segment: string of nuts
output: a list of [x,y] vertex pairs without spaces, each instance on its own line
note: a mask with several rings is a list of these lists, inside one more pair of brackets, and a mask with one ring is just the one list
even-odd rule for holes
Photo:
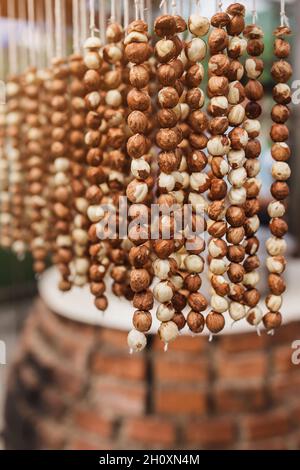
[[284,237],[288,230],[288,226],[284,218],[286,210],[286,200],[289,194],[289,189],[287,181],[291,175],[291,171],[288,163],[291,153],[290,147],[287,142],[289,135],[289,131],[286,123],[290,115],[290,111],[288,105],[291,100],[291,92],[287,83],[290,79],[292,75],[292,68],[290,64],[287,60],[290,53],[290,46],[286,38],[291,32],[289,28],[282,26],[275,30],[274,52],[276,59],[271,69],[271,75],[276,84],[273,89],[273,96],[275,103],[271,111],[271,115],[273,123],[271,128],[270,135],[273,142],[271,152],[274,162],[272,168],[272,176],[274,181],[271,187],[271,193],[274,199],[268,206],[268,211],[270,218],[269,226],[271,235],[266,244],[268,256],[266,263],[269,272],[268,281],[270,293],[266,299],[266,304],[268,311],[263,318],[265,328],[271,333],[282,324],[282,316],[280,312],[283,301],[282,295],[286,289],[286,285],[282,275],[284,273],[286,265],[285,253],[286,249],[286,244]]
[[9,235],[10,227],[10,220],[9,218],[10,214],[9,181],[9,168],[7,156],[6,145],[6,129],[7,111],[6,104],[2,103],[0,105],[0,243],[1,247],[6,248],[10,248],[10,239]]

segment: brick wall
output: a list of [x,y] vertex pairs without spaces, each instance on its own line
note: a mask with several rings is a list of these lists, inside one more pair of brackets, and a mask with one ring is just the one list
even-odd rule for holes
[[5,438],[7,448],[16,449],[206,449],[295,449],[300,447],[300,367],[291,364],[291,342],[300,338],[300,322],[286,325],[272,338],[266,335],[258,337],[255,333],[218,337],[210,345],[205,337],[181,338],[170,346],[168,353],[164,353],[162,343],[154,337],[143,355],[128,356],[125,333],[76,323],[52,314],[39,299],[30,315],[21,338],[14,365],[10,373],[7,396]]

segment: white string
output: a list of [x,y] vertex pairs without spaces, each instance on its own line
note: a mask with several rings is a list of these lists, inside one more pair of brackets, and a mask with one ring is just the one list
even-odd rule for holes
[[89,24],[91,36],[94,37],[95,35],[96,24],[95,23],[95,0],[89,0],[90,10],[90,24]]
[[113,24],[116,20],[116,4],[115,0],[111,0],[111,11],[110,20]]
[[55,0],[55,31],[56,51],[56,55],[57,59],[62,57],[63,47],[63,43],[62,45],[63,40],[62,27],[62,7],[61,0]]
[[124,5],[123,4],[124,12],[124,29],[126,30],[128,28],[129,22],[129,0],[125,0],[123,1]]
[[152,0],[146,0],[146,4],[147,18],[147,22],[149,31],[153,30],[152,29],[152,13],[153,15],[152,6]]
[[67,33],[66,14],[66,5],[65,1],[67,0],[62,0],[62,38],[63,56],[66,57],[67,55]]
[[285,0],[281,0],[281,8],[280,12],[281,24],[282,28],[284,26],[289,27],[289,20],[286,14],[285,7]]
[[139,18],[139,0],[134,0],[135,12],[135,20],[138,20]]
[[172,11],[172,15],[174,15],[174,17],[177,13],[177,2],[176,0],[172,0],[171,5]]
[[252,0],[252,23],[255,24],[256,24],[257,20],[257,15],[256,0]]
[[54,28],[53,15],[52,4],[52,0],[45,0],[45,4],[46,26],[46,36],[47,46],[46,44],[47,54],[48,64],[50,64],[53,57],[53,44]]
[[35,44],[34,41],[34,22],[35,18],[34,11],[34,0],[27,0],[28,12],[28,22],[27,26],[28,30],[29,48],[30,65],[35,66],[36,64]]
[[106,17],[105,0],[99,0],[99,27],[102,44],[106,43],[105,42],[106,28]]
[[201,8],[200,7],[200,0],[196,0],[196,9],[198,14],[200,15]]
[[159,8],[163,10],[163,12],[165,15],[168,14],[168,0],[162,0],[160,4]]
[[21,49],[20,65],[22,71],[26,69],[28,61],[27,50],[26,46],[22,46],[27,43],[24,37],[24,23],[26,23],[26,4],[23,0],[19,0],[18,3],[18,8],[19,26],[21,41],[22,44]]
[[45,56],[44,49],[45,43],[44,39],[45,37],[43,29],[44,21],[44,19],[43,2],[38,2],[36,7],[37,11],[37,19],[36,38],[36,42],[38,45],[38,67],[40,68],[44,68],[45,62]]
[[9,67],[10,73],[14,75],[17,74],[18,68],[18,54],[16,38],[16,32],[15,28],[16,24],[15,22],[16,18],[15,3],[10,0],[8,0],[7,5],[7,11],[11,24],[9,32]]
[[216,10],[217,12],[221,12],[222,10],[223,3],[222,0],[216,0]]
[[80,12],[81,26],[80,24],[81,31],[82,45],[86,39],[88,34],[87,25],[88,20],[87,19],[87,13],[86,4],[85,0],[80,0]]
[[145,4],[144,0],[140,0],[140,18],[143,22],[145,19]]
[[79,5],[78,0],[72,0],[72,12],[73,32],[73,50],[74,54],[78,54],[80,51],[80,41],[79,20]]

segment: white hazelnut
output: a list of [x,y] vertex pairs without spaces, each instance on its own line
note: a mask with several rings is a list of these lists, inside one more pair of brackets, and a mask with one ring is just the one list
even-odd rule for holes
[[[190,109],[189,105],[186,103],[179,103],[180,109],[180,119],[183,121],[185,121],[189,115]],[[202,65],[203,64],[198,64],[200,65],[198,66],[203,68],[203,76],[204,74],[204,69]],[[174,107],[173,110],[175,109]]]
[[192,173],[190,177],[190,187],[196,191],[204,192],[200,190],[202,189],[200,188],[206,187],[208,180],[209,182],[209,177],[206,173],[202,172],[198,172],[196,173]]
[[191,192],[188,197],[188,200],[189,202],[192,206],[193,211],[198,214],[203,214],[207,209],[207,201],[202,195],[192,192]]
[[162,323],[159,328],[158,332],[161,340],[165,343],[167,344],[173,341],[178,337],[179,333],[179,331],[177,325],[172,321],[167,321],[169,322]]
[[183,288],[184,282],[183,278],[179,275],[174,275],[173,277],[172,275],[170,279],[176,290],[179,290]]
[[184,263],[186,268],[188,272],[193,273],[202,273],[204,269],[204,262],[202,258],[200,256],[196,255],[189,255],[185,257]]
[[255,287],[258,283],[260,279],[260,275],[259,275],[258,271],[251,271],[253,272],[245,273],[243,280],[243,284],[247,287]]
[[69,182],[69,179],[67,175],[63,172],[59,172],[55,174],[54,178],[54,182],[56,186],[68,186]]
[[261,129],[261,125],[258,119],[246,119],[244,122],[243,127],[247,132],[250,138],[253,138],[257,137],[260,133]]
[[208,141],[207,146],[208,151],[211,155],[216,156],[222,156],[228,153],[230,149],[230,141],[226,136],[222,136],[218,135],[213,137]]
[[248,160],[245,167],[247,171],[248,178],[254,178],[260,173],[261,165],[259,160],[257,159],[250,159],[252,160]]
[[134,180],[128,185],[126,194],[129,200],[133,203],[140,203],[144,202],[148,194],[148,187],[146,183],[140,182],[138,180]]
[[75,265],[75,270],[77,274],[84,275],[88,272],[89,268],[89,260],[86,258],[77,258],[74,263]]
[[226,96],[216,96],[211,98],[211,108],[213,109],[217,109],[223,111],[224,113],[227,111],[229,104],[228,105],[228,100]]
[[81,229],[77,228],[74,231],[73,229],[72,235],[75,242],[82,245],[86,245],[88,242],[88,235],[86,231],[86,230]]
[[262,72],[263,71],[259,68],[257,68],[257,64],[254,58],[247,58],[245,62],[245,67],[247,75],[249,79],[258,79]]
[[155,276],[156,276],[161,280],[166,280],[169,278],[170,270],[170,264],[168,260],[156,259],[153,264],[153,268]]
[[75,201],[75,206],[78,211],[83,214],[86,214],[88,207],[88,201],[84,198],[76,198]]
[[285,263],[283,263],[278,257],[274,257],[271,256],[267,257],[266,264],[267,268],[270,273],[280,274],[284,272],[285,268]]
[[186,54],[189,61],[194,62],[202,61],[205,57],[206,55],[206,44],[202,39],[198,38],[193,38],[187,45],[186,50]]
[[179,172],[183,172],[186,171],[188,166],[187,165],[187,161],[185,156],[183,155],[181,159],[180,165],[179,168]]
[[160,39],[156,44],[155,48],[157,56],[162,60],[166,60],[164,59],[171,54],[174,49],[174,44],[172,40],[168,39]]
[[101,59],[98,52],[87,52],[84,56],[84,62],[87,68],[89,69],[98,70],[101,64]]
[[266,297],[266,305],[270,312],[277,312],[281,309],[283,301],[282,298],[282,296],[277,296],[272,294]]
[[238,302],[231,302],[229,308],[229,312],[230,316],[234,321],[238,321],[242,319],[246,316],[246,310],[245,306]]
[[227,271],[228,267],[228,265],[225,259],[212,259],[210,263],[210,264],[209,268],[212,273],[218,275],[222,275]]
[[252,326],[256,326],[259,325],[262,320],[263,316],[263,312],[261,308],[258,306],[256,306],[248,310],[247,315],[247,320]]
[[239,187],[241,188],[231,188],[228,194],[228,198],[231,205],[243,205],[246,201],[247,197],[247,193],[245,188],[243,187]]
[[272,218],[274,218],[283,217],[285,213],[285,207],[283,203],[279,201],[272,201],[268,206],[268,215]]
[[230,40],[228,48],[228,51],[238,51],[238,55],[241,56],[245,53],[247,46],[247,42],[245,39],[241,38],[238,36],[233,36]]
[[228,302],[225,297],[219,296],[221,295],[213,294],[211,298],[211,306],[213,310],[219,313],[223,313],[227,311],[228,309]]
[[137,329],[134,329],[129,332],[127,339],[127,342],[131,352],[139,352],[143,350],[146,347],[147,341],[145,334],[136,330]]
[[165,281],[161,282],[160,282],[154,287],[153,292],[154,296],[158,302],[163,303],[170,302],[173,296],[173,290],[169,283]]
[[245,161],[246,161],[245,152],[242,148],[241,150],[230,150],[227,156],[228,161],[230,165],[233,169],[240,168],[244,165]]
[[169,192],[173,190],[175,186],[175,180],[172,174],[168,174],[161,172],[158,179],[158,186],[163,189],[167,190]]
[[119,107],[122,103],[122,96],[119,90],[109,90],[106,94],[105,100],[107,105],[113,107]]
[[245,115],[245,108],[241,104],[237,104],[233,106],[232,107],[229,112],[228,117],[228,118],[230,125],[234,126],[238,126],[239,125],[244,121]]
[[70,165],[70,163],[68,159],[64,158],[57,158],[54,163],[55,169],[58,172],[65,172],[69,169]]
[[76,274],[73,279],[73,284],[78,287],[84,287],[86,284],[88,280],[88,279],[86,275],[82,275]]
[[228,97],[228,102],[233,105],[239,104],[240,100],[240,90],[238,86],[240,83],[239,81],[234,81],[229,83],[229,89],[227,99]]
[[151,171],[150,165],[142,158],[138,158],[140,159],[133,159],[131,163],[131,172],[135,178],[139,179],[147,179]]
[[72,238],[68,235],[59,235],[56,239],[56,243],[58,247],[71,247],[72,245]]
[[104,211],[101,205],[92,205],[94,206],[89,206],[87,210],[87,214],[90,221],[94,223],[98,222],[103,219],[104,215]]
[[267,251],[270,256],[276,256],[283,255],[286,251],[287,247],[287,243],[286,242],[283,238],[278,238],[273,236],[268,239],[266,243],[266,247]]
[[291,174],[291,171],[289,166],[288,163],[279,161],[275,161],[277,162],[273,163],[272,170],[272,174],[273,178],[279,181],[285,181],[290,178]]
[[188,24],[189,29],[191,33],[198,37],[206,35],[210,28],[210,23],[208,19],[208,18],[202,16],[196,13],[194,13],[189,17]]
[[87,38],[85,42],[84,43],[84,49],[100,49],[101,45],[101,42],[99,38],[95,36],[90,36],[92,37]]
[[245,183],[247,179],[247,173],[244,167],[239,167],[241,168],[234,169],[229,172],[228,179],[231,185],[235,187],[236,188],[241,188]]
[[101,100],[100,93],[96,91],[89,93],[86,98],[90,107],[94,109],[98,107],[100,104]]
[[172,319],[175,313],[175,310],[171,303],[167,304],[160,304],[157,310],[156,315],[158,320],[162,322],[166,322]]
[[148,38],[147,35],[144,34],[137,31],[132,31],[126,36],[124,40],[124,44],[127,45],[134,42],[141,43],[146,43],[148,42]]
[[260,220],[258,216],[256,215],[252,216],[254,217],[249,217],[247,220],[247,224],[250,229],[253,232],[251,233],[256,233],[258,230],[260,226]]
[[217,241],[219,241],[219,239],[211,239],[208,245],[208,250],[210,255],[214,258],[216,258],[220,257],[223,253],[222,248],[218,245]]

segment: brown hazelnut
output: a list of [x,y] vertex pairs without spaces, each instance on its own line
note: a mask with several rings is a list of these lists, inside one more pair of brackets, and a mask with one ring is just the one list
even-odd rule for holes
[[171,302],[175,311],[183,311],[187,304],[187,299],[185,295],[183,293],[179,292],[175,292],[172,298]]
[[207,129],[208,125],[208,119],[205,113],[200,110],[196,110],[191,112],[188,119],[188,123],[192,128],[195,132],[200,133],[204,132]]
[[258,290],[254,288],[253,289],[247,290],[245,292],[243,298],[244,303],[249,307],[253,308],[254,307],[259,304],[260,298],[260,294]]
[[198,334],[202,332],[204,328],[205,324],[205,320],[203,315],[200,313],[192,310],[188,315],[187,318],[187,324],[189,328],[193,333]]
[[199,149],[201,150],[206,148],[208,140],[208,138],[205,133],[199,134],[195,133],[191,133],[189,137],[189,142],[191,146],[195,149]]
[[287,61],[283,60],[278,60],[280,61],[275,62],[272,67],[271,70],[271,74],[274,80],[279,83],[284,83],[288,82],[291,77],[293,72],[292,67]]
[[198,87],[201,83],[203,79],[203,75],[204,73],[202,64],[193,64],[187,71],[184,78],[185,78],[185,83],[188,88]]
[[224,158],[219,156],[215,157],[212,157],[211,160],[211,169],[214,176],[218,178],[222,178],[226,175],[228,174],[229,168],[228,164]]
[[259,268],[260,264],[260,261],[257,255],[251,255],[253,256],[248,256],[244,262],[244,264],[243,265],[246,272],[251,272]]
[[227,73],[230,65],[230,61],[227,55],[221,53],[219,54],[213,55],[209,60],[208,64],[208,68],[209,72],[211,75],[220,76],[227,76]]
[[105,311],[107,309],[108,305],[108,301],[106,297],[104,296],[99,296],[101,297],[96,297],[94,302],[97,309],[101,311]]
[[174,86],[175,83],[177,78],[174,68],[169,64],[164,64],[160,66],[159,66],[157,70],[158,79],[163,86]]
[[216,334],[223,330],[223,329],[225,325],[225,321],[224,316],[220,313],[219,313],[212,311],[207,315],[206,320],[206,325],[208,329],[211,333]]
[[144,33],[144,34],[148,32],[148,26],[146,22],[142,20],[133,20],[129,25],[127,29],[127,33],[130,34],[131,32],[135,32]]
[[184,66],[182,60],[178,59],[173,59],[175,60],[170,61],[170,64],[173,68],[175,72],[176,78],[179,79],[183,74],[184,70]]
[[240,150],[245,148],[248,142],[248,134],[245,130],[240,127],[235,127],[237,128],[233,128],[231,132],[230,131],[229,136],[231,143],[231,148],[234,150]]
[[228,247],[228,251],[227,256],[228,260],[234,263],[240,263],[244,260],[245,254],[245,249],[243,246],[239,245],[232,245]]
[[286,141],[289,137],[289,131],[288,127],[284,124],[277,124],[277,123],[272,125],[270,133],[271,139],[275,142],[282,142]]
[[204,296],[200,293],[191,293],[188,298],[188,303],[191,308],[196,312],[200,312],[205,311],[208,305],[207,301]]
[[262,111],[261,105],[258,103],[254,101],[250,101],[246,104],[245,109],[245,111],[247,118],[252,119],[256,119],[261,115]]
[[284,162],[289,160],[291,153],[290,147],[285,143],[278,142],[280,143],[275,143],[272,147],[271,152],[273,159],[277,161],[282,161]]
[[245,231],[242,225],[239,227],[229,227],[226,234],[226,238],[228,242],[233,244],[236,245],[240,244],[243,240],[245,236]]
[[245,246],[246,253],[249,255],[253,255],[258,252],[259,246],[259,239],[258,241],[257,237],[252,237],[247,239],[244,246]]
[[96,297],[101,297],[104,293],[106,289],[105,283],[102,281],[98,282],[95,282],[91,283],[90,288],[91,293]]
[[97,70],[87,70],[85,74],[83,80],[84,84],[86,88],[89,92],[98,90],[101,84],[101,78]]
[[244,205],[245,214],[247,217],[251,217],[259,213],[260,209],[260,202],[258,198],[254,198],[252,199],[247,199],[246,203]]
[[151,280],[150,276],[147,270],[142,268],[140,269],[135,269],[131,271],[130,276],[130,285],[133,292],[140,292],[145,290],[149,287]]
[[263,321],[264,325],[267,330],[271,330],[276,329],[280,327],[282,323],[282,316],[280,312],[268,312],[265,316],[264,314]]
[[209,123],[209,130],[212,135],[221,135],[225,134],[229,126],[229,122],[227,117],[225,116],[220,116],[218,117],[214,117]]
[[245,271],[242,265],[235,263],[231,263],[229,266],[227,273],[230,280],[232,282],[236,284],[240,283],[242,282],[244,277]]
[[145,111],[149,109],[151,102],[150,96],[146,92],[133,88],[133,89],[129,91],[127,98],[127,102],[130,109],[133,110]]
[[289,104],[291,101],[291,90],[289,86],[285,83],[278,83],[273,89],[273,97],[275,101],[279,104]]
[[161,129],[157,132],[156,137],[156,142],[157,144],[161,149],[166,151],[175,150],[178,144],[181,140],[178,135],[176,128],[172,128],[170,129]]
[[211,278],[211,284],[217,295],[219,295],[223,297],[227,296],[229,293],[229,285],[228,283],[223,276],[217,275],[213,275]]
[[195,150],[187,155],[187,162],[188,168],[190,172],[202,172],[202,170],[206,167],[207,163],[207,156],[200,150]]
[[170,15],[162,15],[158,17],[157,17],[154,24],[154,29],[156,34],[160,37],[169,37],[174,36],[177,30],[177,25],[175,17]]
[[244,101],[245,97],[245,90],[243,86],[240,82],[236,80],[237,81],[232,82],[229,84],[228,101],[231,104],[236,105]]
[[136,329],[137,330],[144,333],[145,332],[149,331],[152,325],[152,317],[150,312],[146,311],[137,310],[134,314],[133,319],[133,324]]
[[288,231],[288,225],[283,219],[279,218],[272,218],[269,225],[271,233],[275,236],[279,238],[282,238]]
[[147,69],[144,65],[136,65],[132,67],[131,67],[129,75],[130,82],[132,86],[138,89],[141,89],[145,87],[149,83],[150,79],[149,73]]
[[178,104],[179,98],[177,91],[172,87],[164,87],[159,91],[158,96],[158,101],[159,105],[163,108],[173,108]]
[[161,259],[167,259],[175,250],[175,245],[174,240],[154,240],[152,243],[153,249],[156,255]]
[[285,40],[281,38],[276,38],[274,44],[274,53],[277,57],[281,59],[286,58],[290,55],[291,49],[290,44]]
[[225,204],[224,200],[216,200],[211,203],[208,208],[208,214],[209,218],[215,221],[222,219],[225,212]]
[[227,31],[228,34],[232,36],[236,36],[240,35],[243,31],[245,27],[245,23],[244,16],[242,15],[237,14],[231,18],[229,23],[226,27]]
[[132,265],[133,266],[137,268],[141,268],[149,261],[150,253],[149,249],[144,245],[143,246],[135,247],[131,248],[129,255],[129,260]]
[[275,274],[271,273],[268,277],[268,282],[270,290],[274,295],[280,295],[284,293],[286,289],[286,285],[285,282],[279,274]]
[[255,139],[250,139],[247,144],[245,148],[245,151],[246,157],[250,159],[257,158],[260,156],[261,152],[261,144],[259,140]]
[[204,104],[205,99],[203,91],[199,88],[193,88],[189,90],[188,91],[186,95],[186,104],[192,109],[197,109],[201,108]]
[[286,122],[289,118],[290,116],[290,112],[289,108],[285,105],[283,105],[277,104],[273,106],[271,113],[272,120],[277,123],[282,124]]
[[219,28],[215,28],[210,34],[208,39],[208,43],[211,55],[217,54],[218,53],[222,51],[226,48],[228,47],[229,39],[228,40],[228,35],[225,30]]
[[245,15],[245,7],[240,3],[236,2],[232,4],[226,9],[226,13],[231,16],[235,16],[240,15],[244,17]]
[[245,67],[248,78],[253,79],[258,79],[261,75],[264,69],[264,65],[263,60],[255,57],[251,57],[247,59],[245,63]]
[[228,296],[230,299],[231,300],[235,302],[241,302],[243,301],[243,297],[246,290],[244,286],[242,284],[238,284],[232,283],[234,284],[230,284],[230,291]]
[[224,199],[227,193],[227,186],[226,182],[222,179],[216,178],[212,178],[211,183],[210,192],[209,196],[213,201],[220,200]]
[[155,55],[156,57],[159,62],[164,64],[171,61],[173,59],[175,59],[178,55],[176,45],[174,41],[170,39],[161,39],[156,43],[155,48]]
[[229,65],[227,73],[227,77],[230,82],[236,81],[240,81],[243,77],[244,73],[244,67],[241,62],[240,62],[237,60],[231,60]]
[[188,291],[192,293],[196,293],[200,288],[202,283],[200,276],[197,274],[189,274],[184,280],[184,286]]
[[245,88],[246,97],[250,100],[254,101],[258,101],[263,98],[264,91],[263,86],[260,82],[256,80],[250,79],[246,85]]
[[247,44],[247,52],[250,56],[254,56],[256,57],[261,55],[264,51],[264,43],[262,39],[250,39]]
[[211,19],[211,25],[217,28],[221,28],[225,27],[229,24],[230,20],[230,16],[225,12],[218,12],[214,14]]
[[228,80],[226,77],[222,76],[212,76],[208,81],[208,94],[211,96],[223,96],[227,94],[228,92]]
[[239,227],[243,225],[245,221],[245,213],[244,209],[238,206],[229,206],[226,212],[226,219],[231,226],[234,227]]

